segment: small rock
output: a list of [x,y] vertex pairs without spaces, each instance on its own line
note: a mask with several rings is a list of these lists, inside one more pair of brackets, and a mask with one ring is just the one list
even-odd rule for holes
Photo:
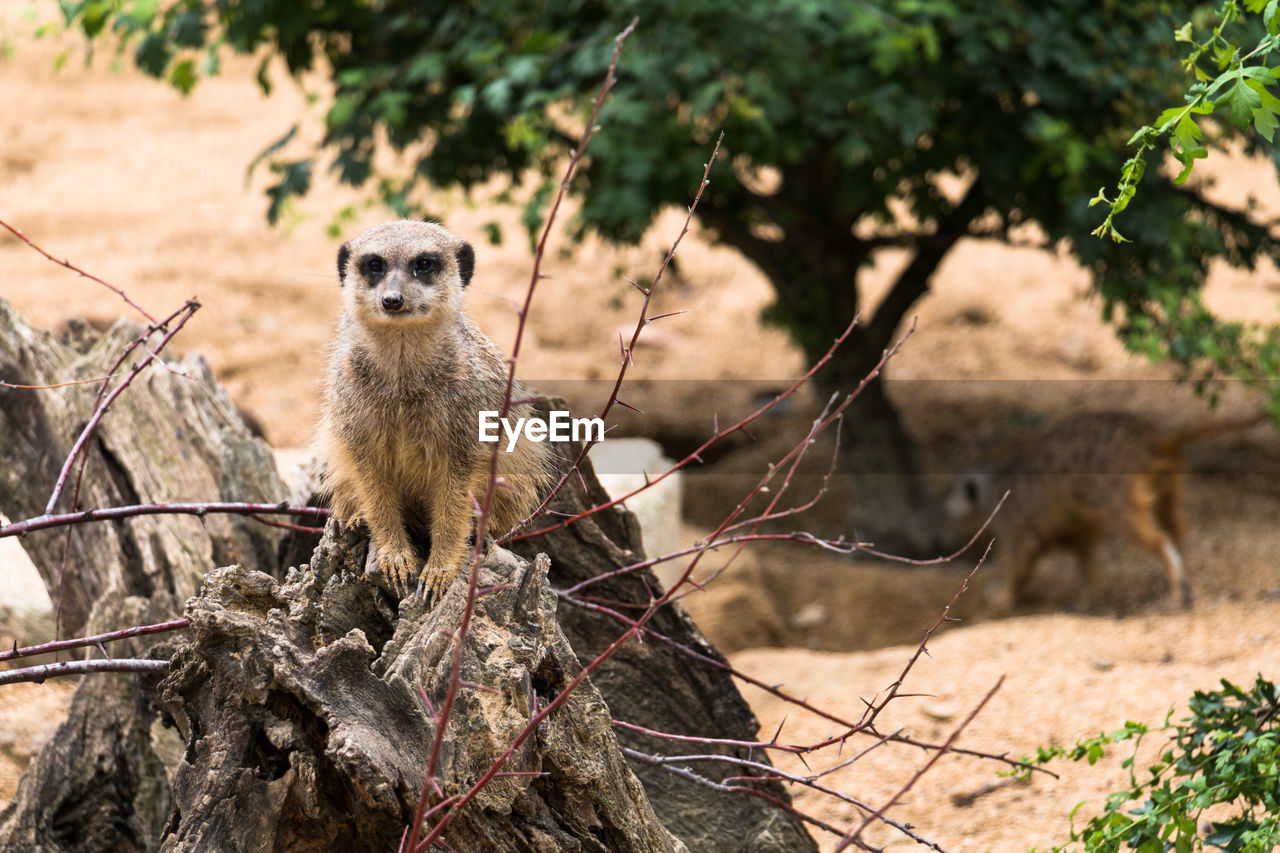
[[955,708],[950,704],[940,701],[924,703],[921,707],[922,712],[934,720],[945,722],[954,718],[956,714]]
[[829,615],[824,605],[818,602],[810,602],[795,613],[790,622],[793,629],[798,630],[806,630],[818,627],[828,621]]

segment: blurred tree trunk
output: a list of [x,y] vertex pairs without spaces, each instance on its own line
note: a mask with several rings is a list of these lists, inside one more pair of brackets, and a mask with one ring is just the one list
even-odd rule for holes
[[[970,222],[984,210],[980,184],[975,182],[930,232],[892,237],[859,237],[853,232],[863,211],[850,210],[836,220],[820,220],[814,212],[827,209],[805,203],[807,199],[831,196],[837,176],[824,174],[818,158],[785,171],[777,195],[759,195],[739,184],[731,192],[711,192],[699,210],[700,217],[717,230],[719,239],[737,249],[758,266],[770,281],[777,297],[765,316],[788,329],[811,365],[821,359],[856,315],[860,321],[813,381],[821,399],[848,394],[867,378],[898,339],[911,307],[928,292],[930,280],[947,254],[968,231]],[[937,509],[923,484],[919,452],[885,390],[883,377],[877,377],[865,386],[844,416],[840,471],[848,477],[840,498],[849,500],[850,511],[844,531],[821,531],[822,536],[843,534],[874,542],[879,548],[909,556],[931,556],[939,546]],[[911,258],[873,314],[866,316],[856,278],[878,250],[896,246],[910,250]],[[760,223],[772,223],[774,230],[761,227]]]

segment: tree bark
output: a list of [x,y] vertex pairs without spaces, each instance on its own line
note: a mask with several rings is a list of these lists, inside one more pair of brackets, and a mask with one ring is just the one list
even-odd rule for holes
[[[211,572],[202,594],[188,605],[193,641],[180,649],[160,690],[161,705],[177,723],[188,749],[174,779],[173,807],[159,849],[166,851],[383,851],[395,848],[422,789],[437,723],[417,691],[425,691],[434,710],[442,708],[467,592],[465,576],[429,611],[418,598],[402,603],[397,617],[386,594],[362,577],[366,537],[332,524],[309,566],[293,572],[285,584],[235,566]],[[663,828],[616,746],[608,708],[590,682],[584,682],[502,766],[507,775],[495,779],[451,822],[443,838],[452,849],[493,851],[576,850],[586,853],[683,851],[687,848]],[[547,557],[529,563],[495,547],[481,566],[480,597],[466,637],[458,698],[447,724],[438,777],[442,792],[431,801],[463,794],[500,757],[535,712],[561,692],[581,668],[555,620],[555,598],[546,583]]]
[[[69,717],[29,766],[9,807],[0,813],[0,849],[18,851],[92,851],[155,850],[170,801],[166,768],[169,740],[156,726],[152,678],[113,674],[84,678],[73,699]],[[104,418],[91,441],[79,505],[93,507],[149,502],[222,499],[276,502],[285,497],[268,448],[248,433],[202,359],[193,355],[173,364],[176,373],[156,364],[141,373]],[[64,637],[174,619],[212,565],[232,561],[272,568],[280,532],[244,518],[151,516],[29,533],[22,543],[37,566],[60,613]],[[94,408],[96,383],[49,390],[0,389],[0,511],[15,520],[42,514],[65,457]],[[65,342],[28,326],[0,299],[0,380],[13,384],[44,385],[103,376],[140,327],[122,321],[102,337],[75,323]],[[110,647],[114,657],[167,657],[169,638],[139,638]],[[65,571],[61,570],[64,542],[69,546]],[[70,507],[71,485],[60,507]]]

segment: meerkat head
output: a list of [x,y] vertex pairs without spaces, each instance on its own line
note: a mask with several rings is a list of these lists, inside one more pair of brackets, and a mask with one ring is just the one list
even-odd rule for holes
[[971,469],[961,473],[952,480],[942,500],[942,509],[947,520],[952,522],[966,521],[990,511],[994,505],[993,494],[993,475],[990,471]]
[[474,251],[469,244],[439,225],[402,219],[375,227],[340,246],[337,260],[340,285],[344,290],[344,300],[347,310],[365,327],[377,327],[419,322],[452,313],[459,308],[463,290],[470,282],[474,268]]

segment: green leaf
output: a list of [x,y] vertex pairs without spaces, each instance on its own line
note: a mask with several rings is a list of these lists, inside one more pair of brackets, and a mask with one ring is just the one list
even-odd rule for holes
[[1280,114],[1280,99],[1275,96],[1261,83],[1255,80],[1250,80],[1246,83],[1260,97],[1260,105],[1252,111],[1252,116],[1255,130],[1269,142],[1273,140],[1274,131],[1280,124],[1276,117]]
[[194,61],[189,58],[176,64],[169,74],[170,83],[185,95],[192,91],[198,78]]
[[1230,120],[1235,127],[1242,129],[1248,126],[1253,110],[1261,105],[1261,97],[1237,74],[1236,81],[1227,92],[1216,99],[1217,106],[1221,107],[1225,104],[1228,108]]
[[303,195],[310,189],[313,165],[312,159],[304,159],[297,161],[273,164],[271,169],[280,176],[279,181],[267,189],[270,202],[267,213],[268,221],[273,225],[277,223],[286,205],[294,196]]
[[331,134],[335,133],[350,124],[356,115],[358,108],[357,100],[348,96],[340,95],[335,98],[325,117],[326,131]]
[[103,29],[107,23],[112,12],[114,11],[110,0],[93,0],[84,4],[80,10],[80,18],[82,30],[91,39],[97,36]]

